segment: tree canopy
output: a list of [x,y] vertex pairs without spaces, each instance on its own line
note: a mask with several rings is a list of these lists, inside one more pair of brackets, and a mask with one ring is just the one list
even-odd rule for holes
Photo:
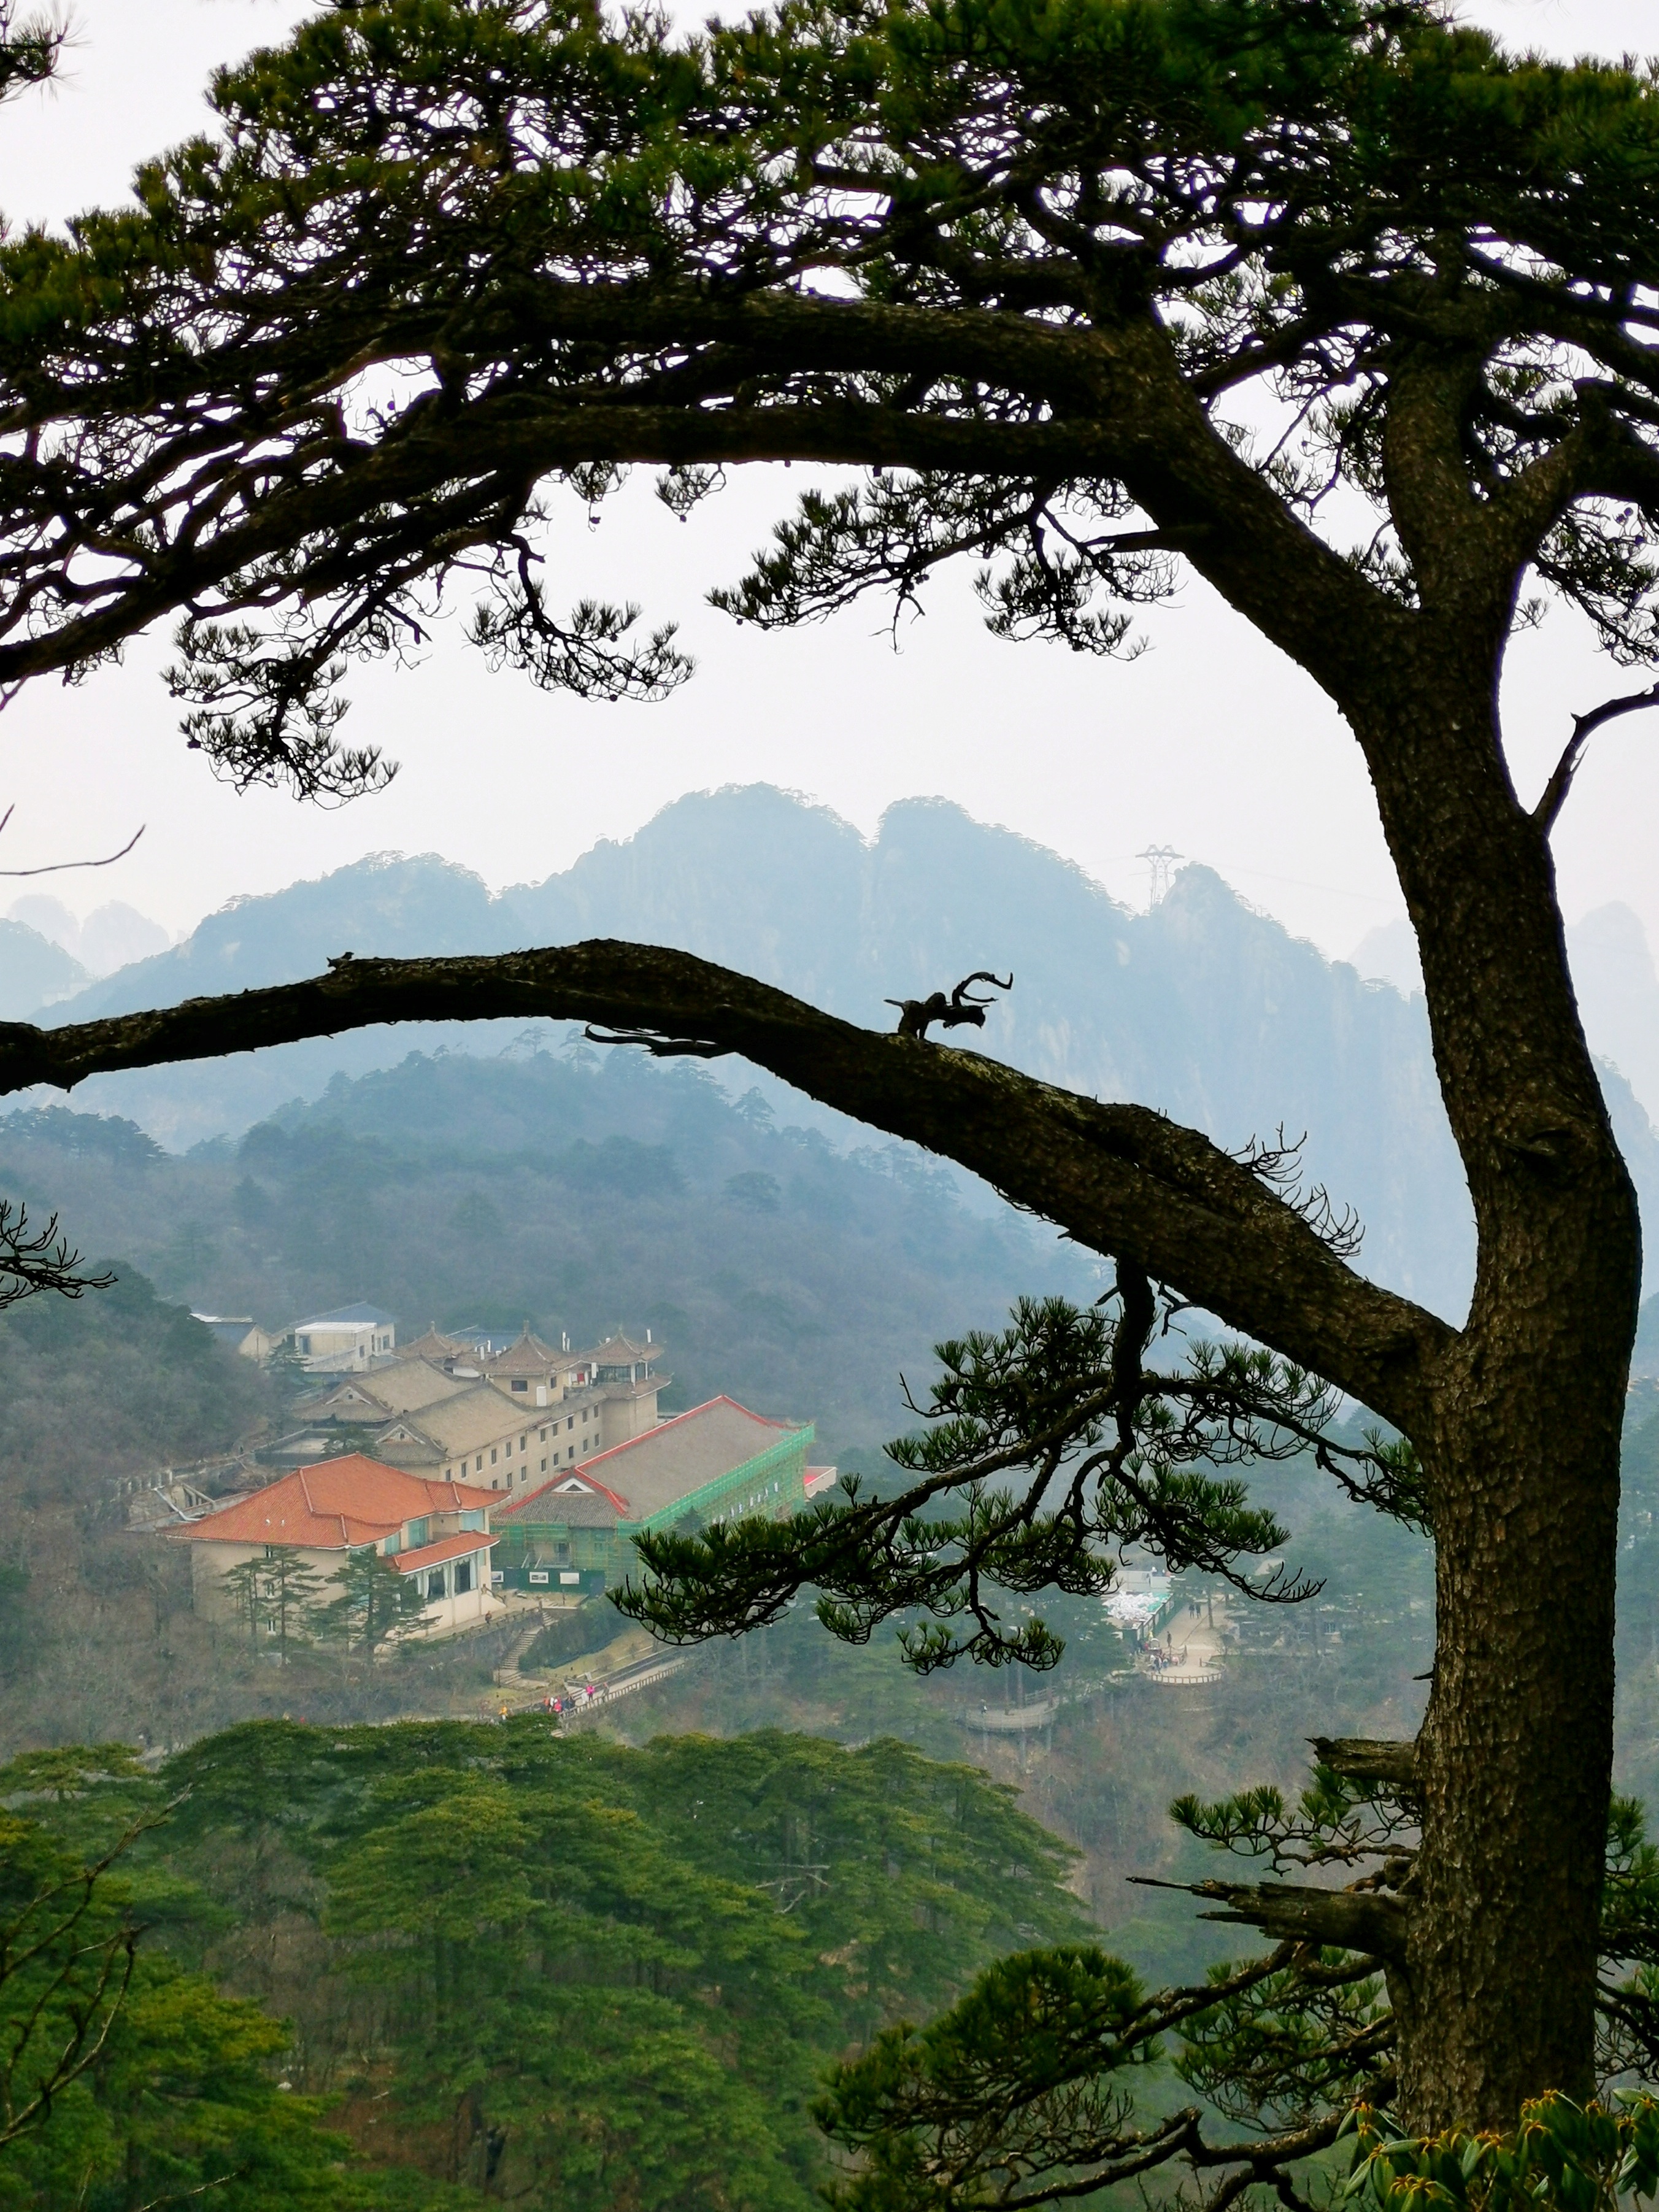
[[197,140],[140,173],[141,211],[83,217],[70,240],[14,238],[0,262],[1,678],[87,667],[161,616],[185,611],[176,683],[196,741],[233,777],[356,790],[383,772],[371,748],[337,749],[339,656],[412,645],[440,592],[472,597],[477,642],[546,683],[654,694],[685,672],[665,632],[630,647],[617,609],[554,617],[537,581],[536,527],[553,481],[592,501],[633,461],[667,463],[660,494],[680,509],[712,490],[720,465],[765,459],[863,463],[877,472],[861,489],[814,491],[723,605],[761,625],[822,615],[872,586],[913,595],[942,561],[971,556],[994,630],[1109,653],[1190,562],[1342,702],[1413,635],[1462,635],[1479,665],[1515,620],[1522,576],[1583,610],[1619,659],[1642,659],[1654,641],[1643,518],[1656,487],[1654,88],[1637,70],[1516,57],[1417,0],[964,0],[925,8],[793,5],[691,37],[543,0],[392,0],[325,11],[293,39],[216,79],[222,138]]
[[[334,1729],[253,1723],[201,1741],[152,1776],[103,1747],[11,1762],[0,1783],[32,1794],[31,1814],[0,1826],[0,1880],[33,1899],[61,1869],[74,1877],[143,1818],[153,1824],[114,1869],[99,1869],[75,1972],[96,1979],[95,1932],[137,1969],[103,2051],[0,2164],[0,2204],[58,2212],[85,2172],[90,2212],[123,2212],[191,2187],[233,2212],[283,2203],[426,2212],[489,2199],[605,2212],[622,2200],[648,2212],[808,2212],[828,2165],[810,2107],[828,2062],[903,2016],[948,2004],[1000,1948],[1081,1936],[1085,1917],[1063,1885],[1073,1855],[977,1771],[884,1741],[857,1748],[769,1731],[732,1743],[689,1736],[635,1749],[526,1717],[503,1727],[419,1723]],[[9,2048],[34,1990],[0,1972],[0,2023]]]

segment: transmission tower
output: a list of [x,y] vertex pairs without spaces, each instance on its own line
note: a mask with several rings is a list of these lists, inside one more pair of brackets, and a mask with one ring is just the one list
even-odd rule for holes
[[1150,873],[1150,904],[1154,907],[1159,903],[1170,888],[1175,864],[1185,857],[1168,844],[1147,847],[1137,857],[1148,863]]

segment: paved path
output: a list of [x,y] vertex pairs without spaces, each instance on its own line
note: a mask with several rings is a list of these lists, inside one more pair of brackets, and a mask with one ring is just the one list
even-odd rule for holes
[[[556,1668],[538,1676],[527,1676],[505,1669],[499,1670],[485,1710],[492,1715],[524,1713],[541,1709],[551,1694],[578,1700],[559,1717],[567,1721],[599,1710],[617,1698],[659,1683],[688,1664],[692,1654],[656,1650],[606,1670],[575,1670],[562,1678]],[[589,1700],[580,1694],[590,1686],[596,1694]]]
[[[1161,1636],[1142,1651],[1139,1661],[1139,1671],[1150,1680],[1166,1687],[1213,1687],[1220,1681],[1224,1646],[1224,1617],[1212,1623],[1207,1608],[1194,1606],[1184,1610]],[[1166,1655],[1163,1663],[1155,1662],[1154,1653]]]
[[1000,1707],[983,1704],[977,1712],[968,1709],[957,1716],[961,1724],[970,1731],[1002,1734],[1023,1732],[1048,1725],[1060,1711],[1063,1700],[1054,1698],[1017,1706]]

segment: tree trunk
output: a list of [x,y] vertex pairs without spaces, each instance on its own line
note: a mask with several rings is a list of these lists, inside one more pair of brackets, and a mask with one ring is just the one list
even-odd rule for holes
[[1592,2090],[1597,1929],[1612,1765],[1614,1600],[1620,1433],[1641,1276],[1636,1202],[1577,1016],[1546,834],[1519,804],[1504,769],[1492,702],[1495,684],[1446,657],[1412,671],[1386,721],[1362,735],[1419,943],[1442,1092],[1469,1182],[1480,1236],[1476,1283],[1467,1326],[1438,1361],[1427,1424],[1413,1436],[1429,1478],[1437,1553],[1437,1660],[1416,1765],[1425,1818],[1401,1984],[1401,2121],[1415,2133],[1454,2124],[1511,2127],[1522,2101],[1554,2087],[1582,2099]]
[[1425,1815],[1401,1999],[1401,2120],[1414,2133],[1461,2124],[1511,2126],[1523,2100],[1554,2086],[1581,2100],[1591,2092],[1598,1908],[1612,1764],[1613,1644],[1620,1350],[1612,1334],[1581,1370],[1536,1358],[1516,1328],[1507,1348],[1484,1346],[1462,1379],[1430,1456],[1440,1474],[1436,1526],[1438,1635],[1434,1683],[1416,1764]]

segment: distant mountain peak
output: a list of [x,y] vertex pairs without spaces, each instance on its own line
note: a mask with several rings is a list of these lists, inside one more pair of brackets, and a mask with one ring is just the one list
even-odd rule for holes
[[[891,1025],[890,1000],[926,995],[977,970],[1014,971],[1015,988],[991,1009],[974,1047],[1090,1096],[1138,1101],[1200,1128],[1224,1146],[1307,1130],[1305,1172],[1366,1220],[1365,1267],[1455,1318],[1468,1294],[1474,1243],[1465,1183],[1439,1102],[1423,1000],[1373,987],[1245,902],[1213,868],[1189,863],[1150,912],[1129,909],[1073,864],[943,798],[910,797],[888,807],[872,841],[836,814],[768,784],[684,794],[626,840],[595,845],[566,868],[495,896],[477,875],[434,855],[380,854],[210,915],[185,943],[80,993],[49,1018],[77,1018],[311,975],[348,945],[360,956],[485,953],[600,935],[678,946],[762,979],[871,1028]],[[430,1024],[345,1036],[196,1067],[94,1079],[76,1098],[135,1118],[173,1147],[244,1128],[295,1097],[316,1099],[337,1073],[355,1077],[448,1045],[475,1056],[500,1055],[524,1033],[517,1020],[483,1029]],[[1613,1055],[1639,1090],[1644,1012],[1658,991],[1638,923],[1616,914],[1589,918],[1572,938],[1591,1036],[1603,1050],[1609,1007],[1626,1023]],[[1659,1146],[1625,1083],[1609,1075],[1607,1093],[1638,1182],[1659,1208]],[[731,1062],[729,1079],[746,1089],[751,1073]]]

